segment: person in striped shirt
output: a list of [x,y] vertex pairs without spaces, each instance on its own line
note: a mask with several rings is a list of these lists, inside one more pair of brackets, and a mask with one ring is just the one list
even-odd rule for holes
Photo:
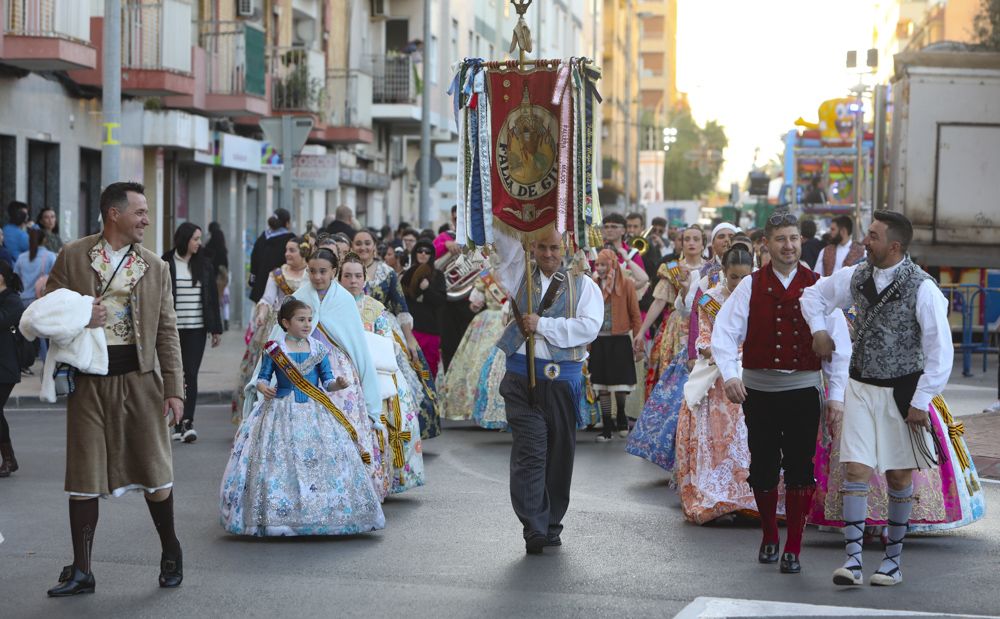
[[212,347],[217,347],[221,341],[222,323],[218,292],[215,282],[216,274],[214,265],[200,251],[202,243],[202,228],[190,222],[185,222],[179,225],[174,235],[174,247],[162,257],[169,267],[172,283],[174,303],[181,349],[185,384],[184,414],[181,423],[174,427],[173,439],[191,444],[198,438],[193,425],[197,400],[198,377],[208,335],[211,334]]

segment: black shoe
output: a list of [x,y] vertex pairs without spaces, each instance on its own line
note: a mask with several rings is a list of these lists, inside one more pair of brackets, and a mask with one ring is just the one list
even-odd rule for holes
[[782,554],[780,561],[780,573],[795,574],[800,573],[801,567],[797,554],[786,552]]
[[168,559],[165,555],[161,555],[159,582],[159,586],[165,588],[171,588],[178,587],[181,583],[183,579],[182,568],[182,553],[178,552],[176,559]]
[[526,554],[542,554],[544,548],[547,544],[547,537],[541,534],[537,534],[526,539]]
[[182,420],[182,433],[181,440],[185,443],[192,443],[196,441],[198,436],[197,433],[193,427],[193,420]]
[[759,550],[758,559],[758,563],[771,564],[778,562],[779,556],[779,550],[778,543],[762,543]]
[[555,536],[550,536],[546,538],[545,547],[557,547],[562,545],[561,539],[559,535],[553,535]]
[[65,597],[87,593],[94,593],[96,582],[92,573],[86,574],[72,565],[64,567],[59,577],[59,584],[46,592],[49,597]]

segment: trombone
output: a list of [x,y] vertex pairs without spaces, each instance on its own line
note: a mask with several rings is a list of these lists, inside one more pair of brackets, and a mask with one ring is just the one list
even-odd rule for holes
[[648,238],[652,231],[653,226],[649,226],[640,236],[630,239],[628,244],[632,249],[629,253],[630,258],[636,254],[643,256],[648,252],[650,245]]

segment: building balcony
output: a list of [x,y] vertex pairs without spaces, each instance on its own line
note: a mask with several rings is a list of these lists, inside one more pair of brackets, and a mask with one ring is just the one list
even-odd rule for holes
[[[136,4],[129,3],[122,6],[121,77],[123,94],[155,97],[183,96],[190,97],[196,94],[196,73],[202,72],[197,62],[199,49],[192,44],[191,5],[180,0],[161,0],[160,2]],[[95,87],[102,87],[103,68],[99,63],[94,69],[70,71],[69,77],[78,83]],[[90,37],[100,54],[103,48],[103,17],[90,18]]]
[[127,94],[141,96],[191,95],[195,92],[195,82],[192,70],[193,59],[191,29],[191,5],[177,0],[163,0],[157,3],[124,4],[122,8],[122,91]]
[[267,116],[271,113],[268,92],[269,76],[266,71],[265,36],[263,31],[243,22],[200,22],[199,46],[204,50],[204,64],[206,77],[204,111],[214,114],[236,116]]
[[272,49],[271,62],[271,106],[274,114],[312,114],[315,118],[317,128],[322,122],[326,106],[325,59],[322,53],[316,50],[299,47],[277,47]]
[[327,105],[325,137],[327,142],[347,144],[356,143],[371,144],[374,140],[374,133],[372,127],[373,80],[371,74],[355,69],[330,69],[327,75]]
[[97,50],[90,42],[90,4],[79,0],[8,0],[2,3],[0,38],[0,62],[31,71],[61,71],[77,69],[92,69],[97,66]]
[[396,53],[381,55],[369,55],[366,59],[366,68],[371,74],[373,83],[372,102],[376,104],[397,104],[410,105],[419,104],[420,91],[422,84],[416,65],[409,55]]

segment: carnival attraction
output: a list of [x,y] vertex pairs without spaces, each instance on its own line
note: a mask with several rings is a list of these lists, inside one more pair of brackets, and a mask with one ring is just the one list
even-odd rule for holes
[[[585,261],[584,251],[600,244],[601,211],[595,185],[594,120],[601,98],[596,86],[602,72],[586,57],[563,59],[529,59],[525,56],[533,50],[531,32],[523,16],[533,0],[511,1],[519,17],[512,35],[510,53],[518,51],[518,60],[502,61],[468,58],[456,63],[454,77],[448,92],[452,97],[459,140],[457,186],[456,243],[466,249],[461,259],[475,260],[493,251],[495,230],[520,240],[524,246],[527,284],[531,286],[530,242],[556,229],[561,235],[568,254]],[[534,336],[528,338],[529,378],[534,387]],[[529,294],[526,314],[533,311]]]
[[[836,98],[822,102],[818,109],[818,121],[814,123],[800,118],[794,123],[798,128],[785,134],[784,180],[779,196],[779,202],[801,208],[802,212],[815,215],[855,214],[856,202],[855,180],[859,158],[864,168],[871,168],[874,149],[874,137],[872,132],[866,130],[861,140],[859,156],[856,129],[862,116],[862,111],[857,100],[850,98]],[[811,199],[818,189],[823,192],[823,200]],[[862,188],[862,203],[865,198]]]

